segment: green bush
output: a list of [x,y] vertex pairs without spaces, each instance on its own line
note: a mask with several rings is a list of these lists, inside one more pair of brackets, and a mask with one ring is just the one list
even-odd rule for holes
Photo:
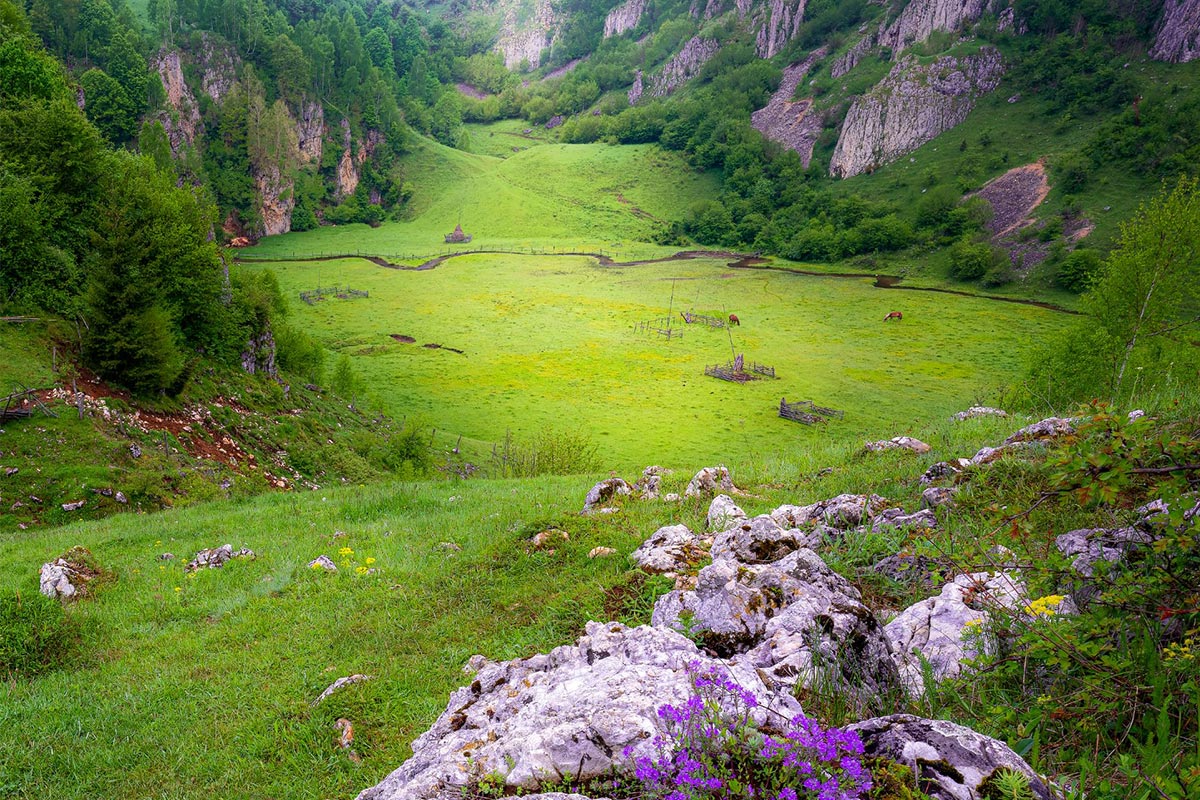
[[971,281],[978,280],[984,277],[992,266],[992,249],[987,243],[974,243],[967,239],[962,239],[951,248],[950,255],[950,275],[957,280],[964,281]]
[[24,594],[18,593],[0,597],[0,673],[10,675],[34,675],[60,666],[70,655],[76,641],[73,626],[59,603],[36,593]]

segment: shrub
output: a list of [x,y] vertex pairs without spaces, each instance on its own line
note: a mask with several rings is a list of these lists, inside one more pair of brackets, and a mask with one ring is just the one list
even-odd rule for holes
[[75,641],[73,627],[59,603],[40,594],[24,595],[18,593],[0,597],[0,673],[11,675],[34,675],[61,665],[69,656]]
[[987,243],[973,243],[966,238],[957,242],[950,250],[950,275],[957,280],[964,281],[978,280],[986,275],[992,264],[992,249]]

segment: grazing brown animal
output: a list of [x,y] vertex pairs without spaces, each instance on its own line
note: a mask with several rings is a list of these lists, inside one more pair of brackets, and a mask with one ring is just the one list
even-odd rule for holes
[[903,319],[903,314],[899,311],[894,311],[889,313],[885,316],[884,321],[887,321],[892,319],[901,320]]
[[740,320],[736,314],[729,314],[729,323],[732,325],[736,325],[740,326]]

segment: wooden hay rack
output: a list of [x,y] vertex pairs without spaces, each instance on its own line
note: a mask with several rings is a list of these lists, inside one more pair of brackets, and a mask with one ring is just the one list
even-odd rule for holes
[[719,317],[689,312],[680,312],[686,324],[703,324],[709,327],[719,329],[724,329],[728,324],[726,319]]
[[651,320],[643,321],[634,325],[634,330],[639,333],[652,333],[666,337],[669,340],[683,337],[683,330],[680,328],[672,328],[670,316]]
[[789,403],[785,398],[781,398],[778,415],[782,418],[808,425],[826,422],[830,418],[844,419],[844,411],[838,410],[816,405],[810,400],[802,400]]
[[44,404],[38,396],[36,389],[30,389],[17,382],[10,393],[3,399],[3,404],[0,408],[0,423],[32,417],[36,409],[51,417],[58,416]]

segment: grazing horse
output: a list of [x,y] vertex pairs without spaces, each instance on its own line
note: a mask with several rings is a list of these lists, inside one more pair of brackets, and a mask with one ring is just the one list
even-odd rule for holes
[[740,320],[736,314],[729,314],[729,323],[732,325],[736,325],[740,326]]
[[885,316],[884,321],[887,321],[892,319],[901,320],[903,319],[903,314],[899,311],[892,311]]

